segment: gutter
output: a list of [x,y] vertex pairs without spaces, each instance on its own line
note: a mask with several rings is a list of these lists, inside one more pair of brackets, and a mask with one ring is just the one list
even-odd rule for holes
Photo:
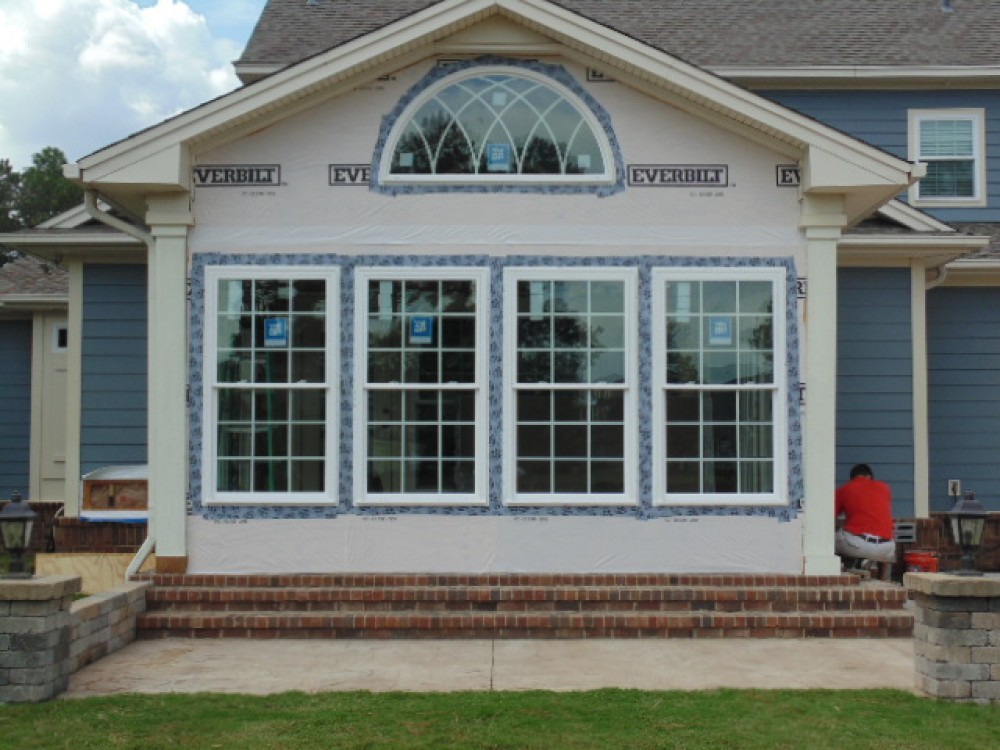
[[[97,202],[98,193],[95,189],[87,188],[84,192],[84,206],[88,214],[98,221],[139,240],[151,250],[154,243],[154,239],[151,233],[146,230],[103,211],[98,207]],[[150,507],[147,523],[147,533],[146,537],[126,571],[126,580],[130,580],[137,573],[148,558],[155,546],[155,531],[153,525],[154,515]]]

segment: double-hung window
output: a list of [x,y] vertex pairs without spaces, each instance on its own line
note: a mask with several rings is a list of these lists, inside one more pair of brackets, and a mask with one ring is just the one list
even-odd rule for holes
[[637,502],[636,413],[636,362],[637,334],[635,269],[601,268],[511,268],[505,272],[505,461],[504,482],[506,503],[526,505],[565,504],[629,504]]
[[653,273],[653,471],[654,503],[687,505],[780,504],[787,502],[786,434],[787,394],[785,358],[785,268],[737,269],[656,269]]
[[958,110],[911,110],[909,114],[910,136],[910,156],[912,160],[927,163],[927,174],[913,189],[912,199],[916,205],[935,206],[972,206],[985,205],[985,166],[984,111],[980,109]]
[[205,366],[203,492],[205,503],[273,503],[314,504],[335,502],[338,476],[336,426],[338,392],[339,270],[289,267],[227,267],[206,268]]
[[487,375],[488,347],[488,271],[484,268],[388,268],[359,268],[355,275],[356,298],[355,501],[360,504],[488,504],[487,429],[488,396]]

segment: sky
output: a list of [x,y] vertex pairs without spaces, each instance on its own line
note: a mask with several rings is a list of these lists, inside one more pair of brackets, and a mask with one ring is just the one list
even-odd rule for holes
[[31,165],[31,156],[47,146],[60,147],[71,162],[171,116],[230,91],[239,85],[231,64],[240,55],[266,0],[0,0],[0,159],[7,158],[18,172]]

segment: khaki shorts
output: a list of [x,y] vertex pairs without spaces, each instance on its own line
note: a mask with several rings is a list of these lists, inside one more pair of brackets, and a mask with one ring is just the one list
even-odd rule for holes
[[896,546],[893,540],[877,543],[868,541],[864,538],[853,534],[843,529],[836,531],[835,542],[835,550],[837,554],[846,557],[868,559],[881,562],[896,562]]

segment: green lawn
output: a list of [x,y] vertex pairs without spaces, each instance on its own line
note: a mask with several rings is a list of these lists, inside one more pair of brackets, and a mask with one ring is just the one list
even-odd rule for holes
[[130,696],[54,701],[46,704],[0,706],[0,746],[5,750],[156,748],[235,749],[462,748],[569,748],[576,749],[711,748],[801,748],[812,750],[827,748],[985,749],[997,746],[1000,735],[1000,708],[938,702],[897,691],[754,691],[656,692],[603,690],[579,693],[523,692],[474,692],[442,694],[384,693],[291,693],[262,697],[211,694]]

